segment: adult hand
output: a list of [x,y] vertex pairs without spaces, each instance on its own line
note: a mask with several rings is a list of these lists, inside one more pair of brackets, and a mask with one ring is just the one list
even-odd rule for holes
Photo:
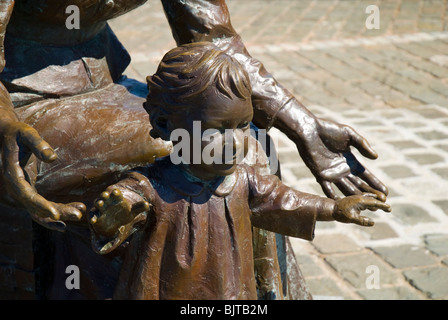
[[366,168],[358,161],[351,151],[351,147],[356,148],[364,157],[375,160],[378,156],[366,139],[357,133],[354,129],[349,126],[339,124],[329,120],[317,119],[317,135],[312,135],[311,141],[306,141],[300,145],[299,149],[304,160],[316,178],[318,182],[327,196],[334,199],[338,199],[339,197],[333,187],[333,183],[345,196],[354,195],[359,195],[365,193],[374,193],[378,199],[384,202],[388,193],[387,187]]
[[0,142],[2,162],[1,172],[2,178],[7,194],[19,205],[24,207],[35,221],[48,228],[62,231],[66,225],[61,221],[78,221],[85,210],[85,206],[80,203],[60,204],[49,201],[42,197],[31,184],[23,168],[31,155],[33,154],[42,161],[47,162],[51,162],[57,159],[56,154],[49,144],[43,140],[35,129],[24,123],[17,121],[11,121],[5,120],[0,122]]

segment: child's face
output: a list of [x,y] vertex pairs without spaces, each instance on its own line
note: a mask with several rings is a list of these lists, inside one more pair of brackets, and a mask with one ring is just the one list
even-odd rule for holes
[[237,165],[246,156],[248,148],[248,140],[250,125],[253,115],[251,100],[242,100],[234,96],[230,99],[220,94],[216,94],[215,88],[209,88],[201,95],[202,99],[196,99],[192,103],[200,104],[202,106],[177,116],[173,121],[175,127],[185,129],[190,135],[190,161],[189,167],[193,174],[198,177],[205,180],[212,179],[219,176],[224,176],[233,173]]

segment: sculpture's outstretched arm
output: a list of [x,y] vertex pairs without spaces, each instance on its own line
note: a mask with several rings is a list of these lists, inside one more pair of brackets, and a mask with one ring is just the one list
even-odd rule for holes
[[224,0],[162,0],[165,12],[171,27],[173,35],[178,45],[185,43],[199,41],[211,41],[234,57],[246,68],[250,75],[253,88],[254,122],[259,127],[268,129],[273,125],[286,134],[297,146],[300,154],[327,196],[334,198],[338,197],[331,184],[335,184],[345,195],[373,192],[378,198],[384,201],[388,192],[386,186],[365,168],[360,163],[350,151],[352,146],[359,150],[362,155],[371,159],[376,159],[377,155],[366,140],[350,127],[316,117],[304,106],[267,71],[261,62],[250,56],[241,39],[231,24],[228,10]]
[[[20,206],[26,209],[31,215],[35,221],[43,225],[60,230],[63,226],[63,223],[52,224],[53,220],[78,220],[81,216],[81,211],[85,209],[82,204],[68,205],[59,204],[48,201],[38,194],[36,190],[27,179],[23,169],[26,161],[32,153],[42,161],[49,162],[56,160],[56,155],[48,143],[43,140],[35,129],[20,121],[16,115],[8,92],[0,81],[0,151],[1,155],[0,178],[0,182],[6,190],[6,194],[2,194],[2,198],[7,198],[16,206]],[[7,26],[13,10],[14,4],[14,0],[2,0],[0,3],[0,73],[5,68],[5,60],[3,44]]]

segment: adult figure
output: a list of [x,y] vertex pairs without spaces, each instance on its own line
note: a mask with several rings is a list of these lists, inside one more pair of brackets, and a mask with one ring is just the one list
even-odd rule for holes
[[[58,267],[47,263],[54,254],[58,255],[59,270],[64,270],[68,262],[78,265],[90,260],[89,265],[81,268],[88,280],[83,285],[85,289],[80,298],[106,298],[108,289],[96,285],[105,279],[96,279],[95,269],[107,267],[114,273],[119,262],[119,255],[102,260],[98,258],[89,259],[85,251],[75,252],[86,237],[82,223],[78,221],[86,209],[79,201],[86,201],[102,186],[114,180],[120,172],[169,153],[169,146],[149,136],[146,114],[142,107],[145,95],[145,86],[121,76],[131,60],[107,24],[108,20],[142,5],[147,0],[53,0],[23,1],[5,0],[0,3],[0,39],[3,44],[0,56],[0,130],[2,160],[0,178],[2,230],[11,225],[10,234],[2,235],[2,273],[10,276],[4,284],[6,295],[15,298],[39,296],[46,297],[60,297],[67,294],[45,286]],[[241,39],[231,25],[228,11],[224,0],[161,0],[177,44],[199,41],[211,41],[240,61],[250,74],[253,90],[254,122],[259,128],[268,129],[274,125],[296,143],[300,154],[327,196],[337,198],[333,184],[346,195],[373,192],[384,201],[388,190],[381,182],[359,163],[350,151],[350,147],[355,147],[366,157],[373,159],[378,157],[366,140],[349,127],[317,118],[267,72],[261,63],[249,55]],[[81,29],[66,29],[67,5],[75,5],[80,9]],[[47,232],[47,228],[62,231],[70,228],[70,234],[80,235],[77,240],[62,233]],[[55,278],[65,279],[67,275],[59,271]],[[78,298],[75,292],[65,298]],[[69,228],[63,221],[72,221]],[[147,147],[135,150],[136,145]],[[46,252],[43,256],[32,252]],[[141,142],[129,144],[129,140]]]

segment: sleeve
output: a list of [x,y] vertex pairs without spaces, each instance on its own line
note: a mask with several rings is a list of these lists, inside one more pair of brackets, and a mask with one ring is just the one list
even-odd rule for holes
[[257,173],[255,169],[251,167],[247,167],[250,197],[250,205],[252,212],[251,221],[255,227],[289,236],[301,238],[307,240],[312,240],[314,237],[315,224],[319,216],[328,216],[333,212],[334,204],[334,200],[298,191],[287,186],[275,175],[261,175]]
[[[131,236],[137,231],[141,229],[145,222],[148,212],[141,212],[129,223],[119,227],[113,236],[106,236],[95,230],[91,224],[89,224],[91,232],[91,240],[94,251],[100,254],[106,254],[114,250],[124,243],[128,241]],[[105,190],[110,192],[115,189],[119,189],[122,193],[124,198],[129,201],[131,205],[144,200],[149,202],[152,197],[152,188],[150,182],[143,174],[136,172],[129,172],[125,178],[116,184],[110,186]]]
[[10,17],[11,17],[14,5],[14,0],[4,0],[0,1],[0,72],[3,71],[5,65],[4,52],[4,42],[6,30]]
[[[14,5],[14,0],[2,0],[0,3],[0,73],[2,72],[5,66],[4,43],[5,36],[6,32],[6,28],[12,13]],[[6,120],[18,121],[18,120],[14,112],[14,108],[13,106],[8,92],[0,81],[0,120]]]

